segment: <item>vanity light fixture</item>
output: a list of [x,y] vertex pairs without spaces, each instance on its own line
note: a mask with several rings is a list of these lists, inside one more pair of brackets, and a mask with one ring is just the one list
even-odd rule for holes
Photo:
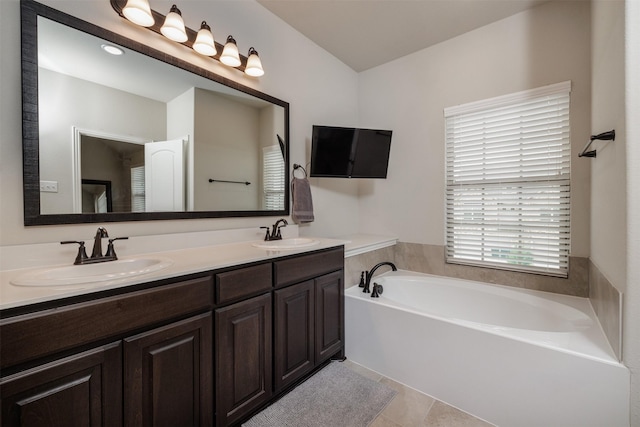
[[115,56],[119,56],[124,54],[124,50],[116,46],[108,44],[101,44],[101,47],[105,52]]
[[251,46],[248,53],[247,65],[245,69],[245,74],[255,77],[259,77],[265,74],[257,51]]
[[181,15],[180,11],[175,4],[171,8],[169,13],[166,17],[163,25],[160,30],[163,35],[171,40],[181,43],[187,41],[188,37],[186,33],[184,22]]
[[203,55],[208,56],[212,56],[216,55],[217,51],[215,45],[214,38],[209,25],[207,25],[206,21],[202,21],[200,30],[198,31],[196,39],[193,45],[193,49],[197,52]]
[[210,57],[228,66],[236,68],[250,76],[257,77],[264,75],[264,70],[257,52],[252,46],[249,50],[248,57],[239,54],[238,48],[234,37],[229,35],[224,46],[215,41],[210,26],[202,20],[200,29],[197,33],[190,28],[186,27],[182,18],[181,12],[174,3],[166,17],[150,8],[148,0],[110,0],[111,5],[118,15],[137,25],[143,26],[156,33],[161,34],[170,39],[193,49],[201,55]]
[[221,62],[231,67],[238,67],[241,63],[237,46],[236,42],[232,35],[229,35],[228,37],[221,56],[220,59]]
[[145,27],[149,27],[154,25],[155,21],[151,12],[150,6],[147,0],[128,0],[122,12],[127,19],[136,24]]

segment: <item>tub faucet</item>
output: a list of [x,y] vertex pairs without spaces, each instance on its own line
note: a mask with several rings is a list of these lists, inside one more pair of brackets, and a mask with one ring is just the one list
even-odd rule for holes
[[[363,292],[368,293],[370,293],[370,289],[369,289],[371,281],[372,278],[375,271],[379,268],[385,265],[387,265],[391,267],[393,272],[394,271],[398,271],[396,267],[393,263],[389,262],[381,262],[374,266],[370,271],[366,273],[366,277],[365,279]],[[378,296],[378,292],[374,292],[371,297],[376,297]]]

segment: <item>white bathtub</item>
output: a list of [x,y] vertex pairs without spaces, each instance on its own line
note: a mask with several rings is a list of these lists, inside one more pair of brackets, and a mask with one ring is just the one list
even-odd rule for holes
[[380,298],[374,299],[354,285],[345,292],[346,354],[351,360],[440,400],[499,426],[563,427],[578,426],[610,427],[629,426],[629,371],[615,357],[596,318],[588,299],[402,271],[388,273],[373,279],[385,289]]

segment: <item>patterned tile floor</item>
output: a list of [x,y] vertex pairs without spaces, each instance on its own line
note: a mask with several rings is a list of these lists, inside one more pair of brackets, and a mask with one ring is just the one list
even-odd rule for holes
[[435,399],[394,381],[346,359],[345,364],[357,373],[394,388],[398,393],[371,425],[371,427],[491,427],[492,425]]

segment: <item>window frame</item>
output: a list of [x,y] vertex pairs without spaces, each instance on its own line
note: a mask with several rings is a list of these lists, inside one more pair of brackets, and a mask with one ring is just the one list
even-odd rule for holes
[[[444,108],[445,131],[445,262],[452,264],[459,264],[561,277],[568,277],[571,242],[571,160],[570,103],[571,81],[560,83],[452,107]],[[563,135],[548,145],[560,153],[547,154],[541,162],[526,154],[505,163],[513,168],[496,167],[496,162],[506,160],[517,148],[521,152],[530,146],[523,142],[533,132],[521,123],[517,129],[525,131],[515,137],[501,138],[499,144],[508,146],[503,154],[498,151],[494,130],[484,130],[487,126],[474,125],[478,133],[469,138],[460,130],[454,135],[454,128],[462,126],[453,120],[463,121],[484,115],[504,119],[509,114],[516,114],[522,106],[539,104],[547,99],[557,99],[558,104],[566,105],[566,109],[557,108],[558,117],[562,116],[561,129],[552,131]],[[467,159],[460,154],[451,154],[458,138],[457,151],[466,144],[476,144],[476,152]],[[527,140],[538,151],[545,146],[541,136]],[[520,243],[527,241],[526,248],[507,247],[518,242],[513,236],[520,234]],[[479,220],[469,219],[470,213],[475,213]],[[509,217],[513,222],[501,222],[503,217]],[[538,204],[539,207],[529,210],[524,209]],[[500,203],[504,203],[508,208],[500,209]],[[557,239],[551,238],[553,232],[557,232]],[[553,107],[546,107],[552,116]],[[546,242],[546,251],[539,242]],[[483,161],[479,166],[473,162]],[[513,169],[513,173],[502,170]],[[502,192],[514,194],[505,196]]]

